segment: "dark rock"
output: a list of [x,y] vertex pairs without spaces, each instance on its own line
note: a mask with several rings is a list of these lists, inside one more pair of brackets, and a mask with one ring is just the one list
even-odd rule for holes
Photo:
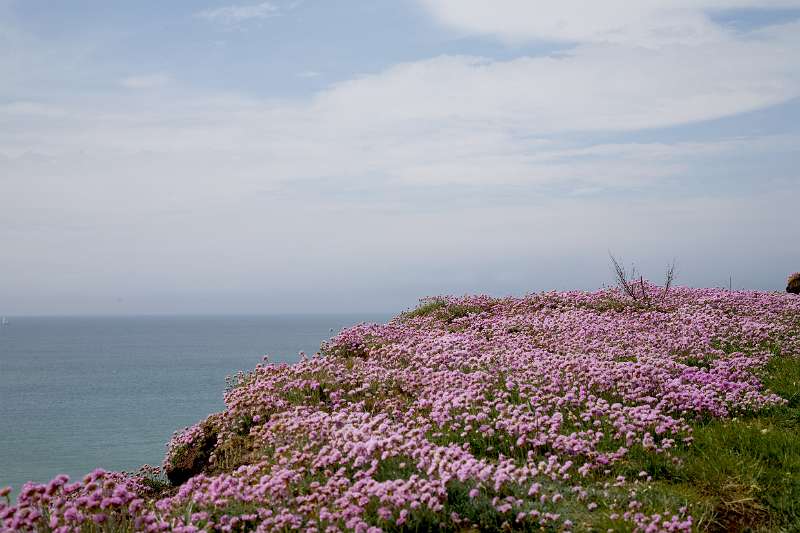
[[203,472],[209,463],[209,459],[217,442],[217,431],[210,419],[203,422],[201,426],[203,433],[201,437],[197,438],[189,445],[182,448],[178,453],[174,453],[164,469],[167,478],[174,487],[182,484],[192,477]]
[[790,276],[787,283],[786,292],[794,294],[800,294],[800,271]]

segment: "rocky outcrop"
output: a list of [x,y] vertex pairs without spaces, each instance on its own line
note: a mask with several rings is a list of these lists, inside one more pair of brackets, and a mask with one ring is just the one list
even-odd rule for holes
[[788,278],[787,283],[786,292],[794,294],[800,294],[800,272],[796,272]]
[[202,472],[209,465],[209,460],[218,440],[217,415],[213,415],[193,428],[192,438],[175,446],[171,451],[167,460],[164,465],[164,470],[168,480],[174,486],[180,485],[192,477]]

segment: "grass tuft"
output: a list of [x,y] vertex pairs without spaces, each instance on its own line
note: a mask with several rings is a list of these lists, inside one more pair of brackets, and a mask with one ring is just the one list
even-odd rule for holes
[[426,317],[431,316],[448,324],[472,314],[479,313],[486,310],[485,306],[470,304],[449,302],[443,298],[437,297],[422,300],[420,305],[416,308],[401,315],[401,319],[408,320],[419,317]]
[[629,474],[640,468],[657,480],[652,489],[666,493],[682,492],[693,496],[687,499],[692,515],[698,519],[697,529],[712,531],[800,531],[800,358],[773,357],[765,369],[764,385],[789,402],[785,405],[776,407],[758,413],[730,419],[717,419],[693,425],[693,444],[676,450],[676,464],[653,454],[631,452],[626,463]]

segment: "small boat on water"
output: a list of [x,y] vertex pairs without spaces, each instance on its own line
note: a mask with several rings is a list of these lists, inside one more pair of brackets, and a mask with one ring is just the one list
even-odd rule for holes
[[0,320],[0,326],[5,326],[9,325],[9,322],[5,316]]

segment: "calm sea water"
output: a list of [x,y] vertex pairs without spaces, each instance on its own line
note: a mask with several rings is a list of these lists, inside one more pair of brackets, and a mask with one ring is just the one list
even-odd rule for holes
[[96,467],[131,471],[143,464],[160,465],[166,444],[173,432],[224,408],[222,399],[227,375],[252,368],[268,353],[273,361],[296,362],[300,350],[312,355],[324,341],[342,328],[362,321],[385,322],[389,315],[310,315],[306,316],[62,318],[11,318],[8,326],[0,328],[0,486],[12,485],[16,493],[25,480],[43,482],[62,472],[75,479]]

